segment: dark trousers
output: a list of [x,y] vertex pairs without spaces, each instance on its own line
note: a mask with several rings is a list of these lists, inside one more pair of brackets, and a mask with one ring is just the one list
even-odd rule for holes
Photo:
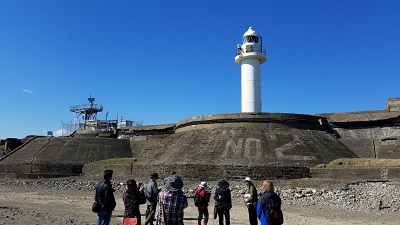
[[219,220],[219,225],[224,225],[223,220],[224,215],[225,217],[225,223],[226,225],[230,225],[230,213],[228,209],[220,208],[218,208],[217,211],[218,216]]
[[248,204],[248,209],[249,219],[250,225],[258,225],[258,220],[256,210],[256,208],[254,204],[250,204],[249,206]]
[[208,222],[209,216],[208,207],[206,207],[202,209],[198,209],[198,214],[199,212],[198,219],[198,224],[201,224],[201,220],[202,220],[204,214],[204,223],[207,224]]
[[147,205],[146,214],[145,222],[144,224],[146,225],[151,224],[149,225],[153,225],[153,221],[155,216],[156,208],[157,204],[152,204],[154,205]]

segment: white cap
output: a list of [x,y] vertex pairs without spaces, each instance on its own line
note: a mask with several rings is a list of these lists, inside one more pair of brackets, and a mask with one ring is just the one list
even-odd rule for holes
[[207,188],[207,182],[201,182],[199,185],[199,187],[206,188]]
[[246,177],[245,180],[245,181],[252,182],[252,179],[250,177]]

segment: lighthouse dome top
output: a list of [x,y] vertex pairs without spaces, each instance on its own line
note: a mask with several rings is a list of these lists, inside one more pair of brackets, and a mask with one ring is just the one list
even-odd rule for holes
[[256,31],[253,30],[251,26],[250,26],[248,30],[244,33],[243,37],[248,36],[259,36]]
[[259,43],[259,38],[260,36],[256,33],[257,32],[253,30],[252,27],[248,27],[250,28],[244,33],[243,38],[243,44],[250,43]]

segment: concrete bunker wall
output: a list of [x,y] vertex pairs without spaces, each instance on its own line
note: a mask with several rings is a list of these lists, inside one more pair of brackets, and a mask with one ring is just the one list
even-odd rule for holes
[[[141,173],[149,173],[156,171],[163,173],[178,172],[194,179],[199,177],[210,176],[210,178],[228,178],[233,179],[244,176],[279,178],[293,178],[310,177],[309,166],[327,162],[339,158],[349,158],[357,156],[353,153],[328,132],[321,121],[323,118],[306,115],[290,114],[272,114],[262,113],[260,114],[230,114],[203,116],[184,120],[178,123],[174,133],[164,137],[149,135],[131,141],[131,145],[139,146],[137,142],[142,143],[142,148],[133,149],[136,155],[140,156],[134,168]],[[153,144],[145,145],[145,141],[150,143],[153,138]]]
[[177,164],[159,165],[155,164],[151,165],[138,165],[134,164],[118,165],[101,165],[88,163],[84,165],[83,170],[84,176],[103,177],[103,171],[107,169],[113,169],[115,177],[127,177],[132,176],[138,179],[147,180],[152,172],[157,172],[160,177],[165,177],[173,173],[177,173],[187,180],[217,180],[221,179],[240,180],[247,176],[251,176],[255,179],[293,179],[306,178],[310,177],[310,169],[307,167],[273,166],[253,166],[249,165],[245,166],[235,165],[237,166],[223,165],[210,165],[188,164]]
[[28,144],[19,149],[12,154],[4,158],[0,162],[0,173],[37,174],[57,174],[61,176],[78,174],[82,173],[82,168],[84,163],[94,161],[105,159],[127,157],[132,157],[132,153],[128,140],[123,140],[104,138],[89,138],[67,137],[54,138],[50,137],[35,138]]
[[330,179],[346,179],[367,180],[385,180],[396,179],[396,180],[400,179],[400,167],[388,167],[386,168],[310,168],[311,178]]
[[400,129],[396,128],[384,127],[378,127],[374,128],[336,128],[341,137],[339,140],[359,157],[364,158],[382,158],[386,159],[395,158],[400,158]]
[[273,179],[311,177],[309,167],[339,158],[365,157],[374,158],[400,158],[398,138],[400,136],[398,126],[376,126],[362,127],[363,123],[358,126],[339,126],[335,128],[340,138],[336,137],[325,117],[296,114],[266,113],[239,113],[235,114],[206,115],[183,120],[176,124],[149,126],[127,129],[120,135],[131,140],[122,140],[94,137],[63,137],[57,138],[45,137],[37,138],[0,161],[0,173],[41,174],[55,175],[60,174],[78,174],[82,172],[89,175],[101,174],[105,167],[93,165],[89,167],[83,168],[84,163],[105,159],[127,157],[135,157],[139,159],[136,164],[114,166],[117,173],[138,176],[147,175],[155,171],[167,175],[174,171],[184,175],[189,179],[196,179],[201,177],[213,179],[223,178],[236,179],[243,176],[249,176]]

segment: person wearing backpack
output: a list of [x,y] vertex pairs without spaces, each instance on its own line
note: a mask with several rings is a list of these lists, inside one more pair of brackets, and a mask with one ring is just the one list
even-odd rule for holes
[[209,216],[208,207],[211,193],[207,191],[208,187],[207,183],[205,182],[201,182],[198,187],[195,191],[195,195],[194,199],[195,205],[198,209],[198,214],[199,212],[198,219],[198,225],[201,225],[201,221],[204,214],[204,220],[203,225],[206,225],[208,222]]
[[223,217],[225,216],[225,223],[226,225],[230,225],[230,210],[232,207],[231,193],[229,188],[229,184],[226,180],[221,180],[218,184],[218,189],[217,187],[214,197],[215,202],[216,200],[217,212],[219,220],[219,225],[224,225],[224,221]]
[[256,210],[257,212],[257,216],[261,223],[261,225],[279,225],[283,224],[283,214],[281,210],[281,200],[279,196],[274,192],[274,187],[272,181],[267,180],[263,182],[263,186],[262,188],[261,195],[258,201]]

